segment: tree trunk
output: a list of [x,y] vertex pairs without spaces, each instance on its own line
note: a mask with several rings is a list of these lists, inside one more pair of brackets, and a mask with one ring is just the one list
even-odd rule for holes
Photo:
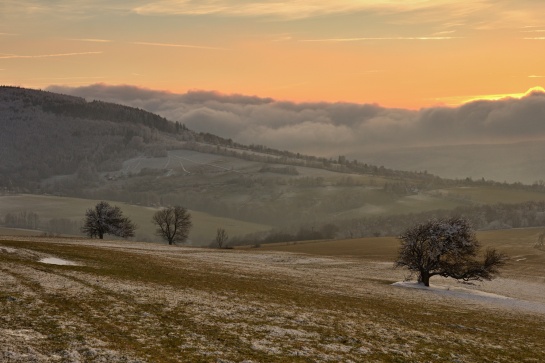
[[430,275],[428,271],[421,271],[420,274],[419,278],[419,282],[423,283],[426,287],[430,287],[429,286]]

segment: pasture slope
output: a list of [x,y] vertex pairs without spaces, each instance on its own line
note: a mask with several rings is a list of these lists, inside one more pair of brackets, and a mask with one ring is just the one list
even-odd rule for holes
[[[545,362],[545,293],[544,252],[531,247],[539,230],[487,231],[479,235],[483,243],[505,248],[515,258],[500,278],[490,282],[467,285],[434,277],[431,289],[412,289],[391,285],[404,280],[405,271],[391,269],[396,247],[396,239],[379,239],[291,244],[232,250],[218,250],[122,241],[20,237],[0,238],[0,361],[15,362],[371,362]],[[56,265],[39,262],[52,257],[63,259],[77,265]]]
[[[43,224],[53,218],[63,218],[79,222],[83,221],[87,209],[94,207],[99,200],[40,195],[22,194],[20,195],[12,195],[0,196],[0,216],[10,213],[16,214],[22,211],[36,212]],[[269,230],[271,226],[215,216],[206,213],[197,211],[191,211],[193,225],[189,238],[192,243],[200,245],[207,245],[213,241],[217,228],[224,228],[231,235],[237,235]],[[142,241],[161,241],[155,234],[155,227],[152,222],[152,216],[159,208],[141,206],[118,202],[109,202],[113,205],[119,206],[125,215],[137,224],[136,239]],[[38,231],[24,231],[7,229],[5,234],[29,234],[34,235],[41,233]]]

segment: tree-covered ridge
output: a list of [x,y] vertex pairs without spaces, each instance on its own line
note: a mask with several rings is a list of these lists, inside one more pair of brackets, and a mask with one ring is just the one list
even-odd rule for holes
[[433,176],[426,173],[397,171],[356,161],[348,161],[345,157],[332,158],[318,157],[274,149],[261,145],[244,145],[211,133],[195,133],[179,123],[137,108],[99,101],[87,101],[80,97],[69,96],[46,91],[4,86],[0,86],[0,152],[2,156],[0,163],[1,187],[34,192],[38,182],[53,176],[80,173],[83,181],[93,181],[92,175],[99,171],[112,171],[120,168],[121,162],[136,155],[157,155],[165,153],[164,135],[170,135],[181,141],[192,141],[169,146],[235,157],[258,162],[310,167],[340,172],[406,177],[421,180],[432,180]]
[[170,122],[165,118],[147,111],[137,108],[106,102],[95,100],[87,102],[84,98],[59,94],[51,92],[13,87],[0,86],[0,99],[5,102],[14,101],[21,101],[24,108],[33,107],[40,107],[43,111],[63,116],[123,123],[123,122],[139,124],[165,132],[172,133],[177,133],[186,130],[185,126],[177,122]]
[[[40,181],[58,175],[76,174],[79,179],[86,183],[93,183],[97,171],[107,171],[120,169],[123,160],[139,154],[153,154],[157,152],[157,143],[160,136],[156,128],[133,122],[121,122],[102,119],[78,117],[68,112],[64,114],[43,111],[48,108],[74,110],[80,108],[87,110],[88,103],[83,99],[41,91],[36,91],[10,87],[0,87],[0,187],[20,191],[34,191]],[[115,106],[108,106],[103,109],[116,110]]]

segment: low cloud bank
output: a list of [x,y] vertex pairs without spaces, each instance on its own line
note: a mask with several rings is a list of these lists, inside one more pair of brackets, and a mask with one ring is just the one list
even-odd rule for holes
[[79,96],[90,100],[97,99],[141,108],[161,115],[173,121],[179,121],[196,131],[209,132],[247,144],[262,144],[276,148],[325,156],[350,155],[364,155],[368,152],[377,152],[408,147],[425,146],[507,143],[541,139],[545,138],[545,92],[535,91],[520,99],[506,99],[495,101],[476,101],[455,108],[439,107],[428,108],[417,111],[401,109],[385,108],[375,104],[325,103],[295,103],[242,95],[224,95],[216,92],[194,91],[183,94],[177,94],[129,86],[95,85],[73,88],[57,86],[48,87],[49,91]]

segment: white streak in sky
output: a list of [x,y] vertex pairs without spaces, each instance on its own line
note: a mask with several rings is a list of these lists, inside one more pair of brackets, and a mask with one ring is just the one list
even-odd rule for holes
[[90,52],[68,53],[53,54],[37,55],[8,55],[0,56],[0,59],[29,59],[40,58],[61,57],[73,56],[86,55],[92,55],[101,54],[104,52],[99,51],[97,52]]
[[70,38],[66,40],[78,41],[89,42],[106,43],[112,42],[112,40],[102,39],[83,38],[82,38]]
[[310,39],[300,40],[303,42],[351,42],[364,41],[387,40],[442,40],[461,39],[458,37],[448,37],[432,36],[430,37],[369,37],[347,38],[336,38],[314,39]]
[[164,43],[142,42],[132,42],[129,44],[142,45],[152,46],[169,47],[190,48],[198,49],[219,50],[225,50],[225,48],[214,47],[204,46],[195,45],[177,44]]

